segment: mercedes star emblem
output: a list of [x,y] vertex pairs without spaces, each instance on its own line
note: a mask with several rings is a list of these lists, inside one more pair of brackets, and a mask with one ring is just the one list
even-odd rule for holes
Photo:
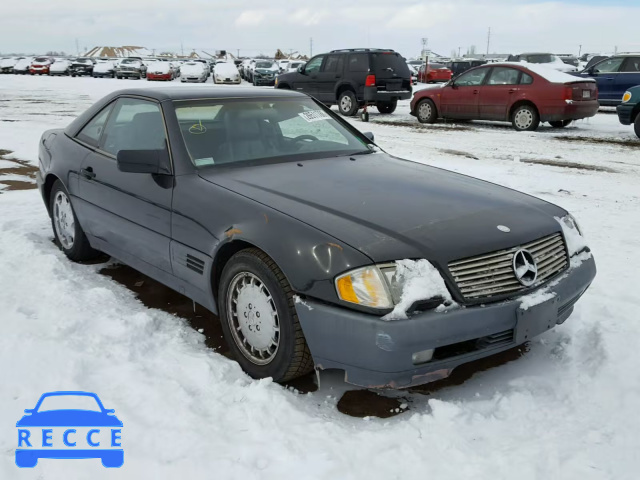
[[518,281],[523,285],[527,287],[533,285],[537,278],[538,270],[535,260],[532,254],[527,249],[520,249],[514,254],[513,261],[513,270]]

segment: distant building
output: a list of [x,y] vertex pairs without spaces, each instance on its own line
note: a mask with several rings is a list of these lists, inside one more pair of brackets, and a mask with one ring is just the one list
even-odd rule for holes
[[152,51],[144,47],[138,46],[123,46],[119,47],[107,46],[95,46],[83,55],[87,57],[124,57],[135,56],[144,57],[153,55]]

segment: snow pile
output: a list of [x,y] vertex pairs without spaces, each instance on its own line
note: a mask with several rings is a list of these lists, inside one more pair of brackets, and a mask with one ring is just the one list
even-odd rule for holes
[[568,250],[570,256],[572,256],[588,247],[588,246],[584,237],[579,231],[577,226],[571,216],[568,215],[562,218],[554,217],[561,226]]
[[170,62],[159,61],[157,62],[153,62],[149,64],[147,68],[147,72],[153,74],[169,74],[171,70]]
[[[596,82],[593,79],[574,76],[557,70],[550,66],[545,66],[545,64],[536,64],[525,62],[504,62],[504,64],[509,65],[509,64],[514,65],[522,66],[547,80],[552,83],[588,82]],[[498,66],[503,64],[494,64]]]
[[202,75],[206,67],[206,64],[199,62],[188,62],[181,66],[181,75],[186,77],[190,76],[194,76],[198,77]]
[[239,72],[237,68],[234,64],[230,63],[217,63],[214,68],[214,73],[222,77],[229,78],[233,78],[239,76]]
[[94,73],[104,73],[110,71],[114,69],[114,63],[111,61],[106,60],[108,61],[99,61],[95,64],[94,69],[93,68]]
[[556,296],[556,292],[551,292],[546,289],[542,289],[532,293],[524,296],[519,299],[521,303],[520,308],[524,310],[528,310],[530,308],[538,305],[550,300]]
[[442,311],[446,308],[454,305],[452,298],[439,271],[427,260],[422,259],[420,260],[400,260],[396,262],[397,268],[395,274],[396,282],[402,286],[402,294],[399,302],[391,312],[383,317],[383,320],[395,320],[407,318],[407,310],[417,301],[424,300],[428,300],[435,297],[442,297],[444,303],[436,308],[436,311]]

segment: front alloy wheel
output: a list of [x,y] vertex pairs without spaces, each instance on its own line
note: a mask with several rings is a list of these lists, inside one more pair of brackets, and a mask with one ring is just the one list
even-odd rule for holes
[[263,378],[272,377],[275,382],[287,381],[307,373],[313,369],[313,362],[298,320],[293,291],[282,271],[270,257],[257,248],[249,248],[236,253],[227,263],[222,272],[218,293],[218,305],[223,332],[228,345],[235,358],[244,370],[254,378]]

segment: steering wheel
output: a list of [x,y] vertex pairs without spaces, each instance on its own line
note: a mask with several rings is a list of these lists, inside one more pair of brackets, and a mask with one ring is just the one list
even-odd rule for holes
[[306,134],[302,135],[301,135],[292,139],[293,142],[298,142],[306,140],[313,141],[318,141],[318,138],[312,135]]

